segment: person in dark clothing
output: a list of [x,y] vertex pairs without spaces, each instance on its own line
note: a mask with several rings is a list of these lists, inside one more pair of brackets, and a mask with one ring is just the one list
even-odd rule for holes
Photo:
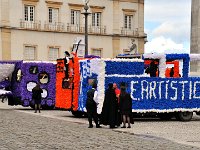
[[170,71],[170,77],[173,77],[174,75],[174,67],[172,67]]
[[126,88],[125,83],[121,83],[120,90],[121,88],[121,92],[119,97],[120,101],[119,105],[120,107],[120,112],[122,116],[123,120],[123,124],[122,128],[126,128],[126,122],[128,122],[128,128],[131,128],[131,124],[130,126],[131,121],[132,117],[131,119],[132,113],[132,100],[129,93],[126,92]]
[[68,51],[65,51],[64,66],[65,64],[65,77],[68,81],[69,79],[69,59],[70,55]]
[[117,116],[118,110],[118,104],[117,99],[114,88],[113,89],[113,84],[111,83],[109,83],[108,88],[105,93],[105,96],[102,110],[101,117],[101,123],[104,125],[109,125],[111,129],[112,128],[115,128],[118,124]]
[[92,89],[88,90],[87,95],[86,107],[88,118],[89,123],[89,127],[87,128],[93,128],[92,119],[93,119],[96,125],[96,128],[100,128],[101,127],[98,122],[97,107],[98,104],[97,99],[97,90],[96,92],[97,85],[95,83],[92,85]]
[[40,114],[41,99],[42,99],[41,93],[43,93],[43,91],[40,87],[40,84],[37,84],[32,90],[32,99],[34,100],[35,104],[35,112],[36,114],[38,109],[39,111]]
[[154,59],[150,64],[149,68],[150,76],[151,77],[156,77],[156,73],[158,68],[157,65],[156,66]]

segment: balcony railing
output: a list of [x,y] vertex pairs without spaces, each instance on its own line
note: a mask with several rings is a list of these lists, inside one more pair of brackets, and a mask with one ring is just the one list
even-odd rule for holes
[[80,33],[84,33],[85,29],[83,26],[81,26],[78,24],[75,25],[71,24],[68,23],[67,26],[67,32],[71,32]]
[[64,31],[64,23],[60,22],[50,23],[46,23],[45,21],[44,28],[45,30],[52,31]]
[[106,34],[106,26],[92,26],[90,25],[88,29],[89,34],[90,33],[97,34]]
[[122,35],[125,36],[139,36],[139,32],[137,28],[133,30],[122,27],[121,32]]
[[24,21],[22,18],[20,21],[20,28],[30,29],[35,30],[40,30],[41,28],[41,21]]
[[[90,26],[92,25],[88,26],[88,33],[93,34],[106,34],[106,26]],[[70,32],[83,33],[85,32],[85,27],[84,25],[80,25],[76,24],[78,25],[73,25],[68,23],[67,26],[67,32]]]

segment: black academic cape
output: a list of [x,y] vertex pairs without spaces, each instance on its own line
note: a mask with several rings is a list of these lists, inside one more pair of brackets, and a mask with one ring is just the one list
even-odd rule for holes
[[110,127],[115,127],[115,125],[118,125],[118,115],[117,117],[118,113],[118,104],[116,95],[114,89],[107,89],[105,93],[104,101],[101,115],[101,124],[106,125],[110,125]]

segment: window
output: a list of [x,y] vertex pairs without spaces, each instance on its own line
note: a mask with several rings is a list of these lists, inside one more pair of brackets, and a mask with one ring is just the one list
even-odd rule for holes
[[97,12],[99,13],[92,13],[92,26],[100,26],[101,24],[101,13]]
[[36,56],[36,47],[32,46],[25,46],[24,55],[24,60],[35,60]]
[[58,17],[58,15],[59,9],[55,8],[49,8],[49,23],[54,23],[58,22],[59,15]]
[[26,5],[24,7],[24,20],[27,21],[34,21],[34,6]]
[[92,55],[93,55],[97,56],[102,57],[102,50],[100,49],[93,49],[92,51]]
[[51,47],[49,49],[49,60],[54,61],[56,61],[58,59],[59,55],[59,48],[55,48]]
[[71,24],[74,25],[79,25],[80,23],[80,11],[76,10],[71,10]]
[[131,15],[125,15],[124,20],[124,28],[128,29],[132,29],[132,24],[133,16]]

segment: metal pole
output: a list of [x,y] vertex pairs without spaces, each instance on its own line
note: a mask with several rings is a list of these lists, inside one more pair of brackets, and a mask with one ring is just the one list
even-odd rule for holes
[[87,9],[85,9],[85,55],[88,55],[88,18]]
[[88,54],[88,16],[90,13],[88,11],[89,7],[88,7],[87,3],[85,3],[84,8],[85,12],[81,14],[84,14],[85,18],[85,56],[89,55]]

